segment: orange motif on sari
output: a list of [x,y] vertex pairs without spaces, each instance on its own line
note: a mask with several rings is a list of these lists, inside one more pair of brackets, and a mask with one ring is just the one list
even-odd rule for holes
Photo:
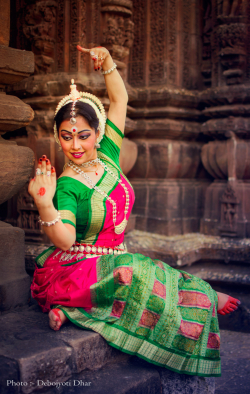
[[162,284],[162,283],[155,279],[153,288],[152,293],[153,294],[154,294],[164,299],[166,298],[166,286]]
[[212,317],[216,317],[216,307],[215,302],[213,306]]
[[218,334],[214,333],[209,333],[207,345],[208,350],[209,349],[219,349],[220,347],[220,338]]
[[110,315],[111,316],[117,317],[120,318],[122,314],[125,307],[126,303],[125,301],[114,300],[113,306],[112,307],[112,311]]
[[202,332],[204,325],[198,323],[186,321],[182,320],[181,323],[178,333],[179,334],[186,337],[187,338],[195,340],[198,340]]
[[157,323],[160,317],[160,315],[151,311],[144,309],[144,310],[141,317],[139,324],[139,326],[143,326],[148,328],[153,329]]
[[133,268],[131,267],[119,267],[115,269],[113,273],[114,277],[115,283],[118,283],[122,285],[130,285],[132,281],[133,273]]
[[178,304],[179,306],[188,307],[195,307],[205,309],[209,309],[211,306],[211,302],[206,294],[194,291],[181,291],[183,290],[179,291],[179,300]]

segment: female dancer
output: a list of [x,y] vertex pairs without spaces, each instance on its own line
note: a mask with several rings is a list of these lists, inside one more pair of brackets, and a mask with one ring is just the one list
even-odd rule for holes
[[204,376],[220,376],[220,358],[219,354],[220,340],[217,313],[225,314],[236,310],[239,301],[221,293],[217,293],[204,281],[183,271],[174,269],[160,260],[153,260],[140,254],[128,253],[123,243],[125,227],[134,202],[133,188],[119,166],[119,154],[123,136],[128,96],[124,84],[107,49],[100,47],[88,50],[78,46],[78,50],[91,55],[96,70],[102,68],[110,101],[107,121],[104,109],[98,98],[88,93],[77,91],[73,82],[70,95],[61,100],[56,110],[54,130],[56,139],[69,161],[66,168],[56,183],[56,172],[45,155],[40,159],[35,178],[29,183],[29,192],[34,199],[40,215],[40,223],[54,245],[37,257],[36,268],[31,288],[33,296],[45,312],[49,312],[49,324],[52,329],[57,330],[68,320],[83,328],[91,329],[99,333],[113,346],[125,352],[136,355],[159,366],[164,366],[176,372]]

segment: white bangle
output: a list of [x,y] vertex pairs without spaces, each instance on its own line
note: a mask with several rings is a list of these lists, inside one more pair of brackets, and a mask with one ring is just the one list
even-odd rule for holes
[[112,67],[111,69],[110,67],[110,69],[106,71],[102,71],[102,70],[101,68],[101,72],[104,76],[105,75],[109,74],[117,68],[117,66],[115,62],[113,66]]
[[43,221],[41,219],[39,215],[38,219],[38,223],[39,223],[43,226],[49,227],[50,226],[54,225],[58,222],[60,221],[61,217],[60,213],[61,212],[57,211],[58,215],[57,218],[49,222]]

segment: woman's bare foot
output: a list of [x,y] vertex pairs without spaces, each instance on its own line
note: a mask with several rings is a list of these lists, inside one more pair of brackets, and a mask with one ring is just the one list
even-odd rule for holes
[[238,309],[238,306],[241,302],[239,300],[232,297],[228,295],[223,293],[217,292],[218,298],[218,308],[217,313],[223,315],[229,314],[230,313]]
[[55,330],[59,330],[62,324],[69,320],[68,319],[62,311],[63,310],[61,310],[57,308],[53,308],[49,313],[49,325],[51,329]]

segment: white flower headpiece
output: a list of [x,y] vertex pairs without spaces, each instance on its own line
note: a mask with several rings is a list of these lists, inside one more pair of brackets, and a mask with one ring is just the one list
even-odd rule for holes
[[[72,78],[70,87],[71,89],[71,93],[63,98],[59,103],[56,109],[55,114],[56,115],[62,107],[72,102],[71,116],[70,123],[75,125],[76,121],[75,116],[76,115],[75,108],[76,101],[80,101],[88,104],[94,109],[99,121],[98,131],[99,129],[99,135],[97,139],[97,143],[99,144],[103,137],[105,132],[106,116],[104,107],[100,100],[94,95],[87,92],[78,92],[74,83],[74,81]],[[54,136],[57,143],[61,145],[59,140],[57,126],[56,128],[56,121],[54,124]]]

